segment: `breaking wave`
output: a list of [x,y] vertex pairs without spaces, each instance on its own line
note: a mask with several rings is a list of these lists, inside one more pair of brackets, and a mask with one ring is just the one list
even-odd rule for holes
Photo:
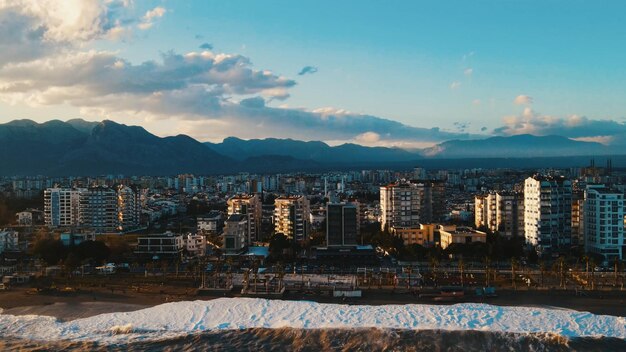
[[282,328],[255,328],[253,329],[210,331],[165,339],[155,340],[108,343],[89,341],[36,341],[13,338],[0,340],[0,350],[40,351],[45,350],[88,351],[194,351],[198,350],[215,351],[406,351],[529,351],[626,351],[626,341],[618,338],[569,338],[547,333],[513,333],[469,330],[465,331],[385,329],[374,328],[352,329],[304,329]]

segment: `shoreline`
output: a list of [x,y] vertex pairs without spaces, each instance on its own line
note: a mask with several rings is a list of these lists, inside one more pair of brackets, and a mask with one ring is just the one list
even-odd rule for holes
[[[18,288],[0,294],[0,306],[2,314],[23,315],[38,315],[51,316],[64,321],[88,317],[104,313],[125,312],[143,309],[170,302],[180,301],[210,300],[222,297],[243,297],[234,292],[224,295],[202,296],[188,289],[183,290],[171,287],[165,287],[159,290],[147,290],[143,292],[98,290],[82,290],[71,292],[33,293],[32,289]],[[345,300],[324,296],[289,293],[276,299],[295,301],[302,300],[321,303],[377,306],[382,305],[426,304],[431,305],[450,305],[460,303],[481,303],[499,306],[521,306],[584,311],[599,315],[626,316],[626,292],[616,291],[587,291],[583,297],[570,292],[557,290],[523,291],[500,290],[497,297],[487,298],[468,296],[450,302],[437,302],[426,299],[420,299],[416,294],[399,292],[393,293],[383,290],[370,289],[363,291],[363,297]]]

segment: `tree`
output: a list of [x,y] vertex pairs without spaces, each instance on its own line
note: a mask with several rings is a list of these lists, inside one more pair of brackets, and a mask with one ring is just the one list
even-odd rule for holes
[[540,285],[543,289],[544,285],[544,279],[546,271],[546,265],[544,261],[542,259],[540,262],[539,260],[540,278]]
[[291,244],[288,238],[283,234],[276,234],[270,239],[269,246],[269,254],[272,260],[276,261],[280,261],[284,260],[284,251],[291,248]]
[[464,274],[465,264],[463,259],[462,256],[459,260],[458,265],[460,276],[460,278],[461,286],[464,287]]
[[100,264],[109,258],[111,251],[105,243],[101,241],[84,241],[75,247],[75,251],[81,260],[88,260],[93,262],[97,264]]
[[81,265],[81,258],[74,252],[70,252],[65,259],[64,262],[65,269],[67,273],[71,276],[72,272],[79,266]]
[[512,286],[515,291],[516,289],[516,280],[515,276],[516,274],[516,270],[518,263],[516,258],[511,258],[511,274]]
[[45,261],[49,265],[54,265],[58,264],[61,260],[65,258],[67,250],[66,249],[61,241],[50,238],[43,238],[36,241],[33,247],[33,255],[40,258]]

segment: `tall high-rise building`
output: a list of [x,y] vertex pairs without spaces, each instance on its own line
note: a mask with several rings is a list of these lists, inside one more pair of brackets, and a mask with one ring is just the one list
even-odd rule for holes
[[135,229],[139,226],[141,217],[141,206],[140,193],[132,188],[124,185],[119,185],[117,188],[117,231],[122,232]]
[[445,180],[420,180],[418,181],[412,181],[417,183],[417,187],[421,195],[420,208],[420,223],[435,223],[443,220],[446,211],[445,206]]
[[584,238],[584,191],[577,191],[572,193],[572,220],[571,224],[572,232],[572,245],[575,246],[585,247]]
[[409,182],[403,182],[399,182],[380,187],[381,226],[382,230],[391,230],[391,228],[404,228],[419,227],[420,221],[420,214],[419,210],[420,204],[420,195],[415,185]]
[[239,214],[245,215],[247,218],[247,224],[250,241],[257,241],[261,239],[262,205],[261,199],[259,194],[247,195],[249,194],[240,194],[229,199],[227,203],[228,205],[228,215]]
[[380,187],[381,225],[381,229],[402,228],[419,228],[420,223],[430,223],[441,221],[445,212],[445,185],[444,181],[432,180],[404,181],[405,180]]
[[487,194],[475,195],[475,224],[476,228],[486,228],[492,231],[497,231],[497,216],[496,208],[497,210],[496,202],[497,198],[495,193],[491,192]]
[[520,237],[524,236],[524,196],[519,192],[511,192],[501,191],[496,193],[496,212],[495,219],[496,230],[500,234],[507,237],[520,236]]
[[115,232],[124,232],[138,227],[140,223],[141,207],[140,194],[129,187],[120,185],[116,188],[101,186],[77,189],[71,188],[49,188],[44,191],[44,216],[46,225],[50,227],[82,227],[91,229],[98,233]]
[[624,237],[624,194],[620,192],[609,189],[602,185],[588,185],[585,191],[584,210],[584,229],[585,251],[602,255],[607,261],[616,259],[623,260],[625,248]]
[[536,176],[525,179],[524,190],[524,218],[525,238],[527,243],[534,246],[539,253],[556,252],[560,249],[568,249],[571,245],[571,223],[572,189],[571,181],[562,177]]
[[79,207],[80,213],[80,226],[92,229],[98,233],[116,232],[118,229],[118,202],[116,190],[108,187],[91,187],[80,192],[80,203]]
[[349,203],[329,203],[327,206],[326,237],[328,246],[342,246],[355,245],[358,243],[359,231],[359,214],[357,205]]
[[79,197],[81,190],[79,189],[67,188],[49,188],[44,191],[44,217],[46,226],[51,227],[70,227],[79,226]]
[[298,241],[308,240],[310,212],[310,204],[306,196],[286,196],[284,197],[279,197],[275,199],[275,208],[274,212],[275,220],[275,233],[280,233]]

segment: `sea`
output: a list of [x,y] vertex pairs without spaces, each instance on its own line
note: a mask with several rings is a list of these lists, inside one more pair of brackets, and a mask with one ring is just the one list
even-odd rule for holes
[[114,344],[105,344],[101,342],[65,341],[34,341],[21,338],[3,337],[0,341],[0,351],[369,351],[422,351],[426,352],[441,351],[581,351],[626,351],[626,340],[600,337],[568,338],[553,334],[515,333],[469,330],[462,331],[442,330],[415,330],[368,328],[347,329],[252,328],[254,329],[209,331],[164,339],[154,339],[146,340],[136,339]]

